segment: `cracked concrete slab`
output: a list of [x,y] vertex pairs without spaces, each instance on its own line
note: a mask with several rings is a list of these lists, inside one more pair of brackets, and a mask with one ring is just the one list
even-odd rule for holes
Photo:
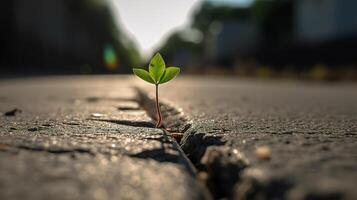
[[21,110],[12,116],[0,115],[0,199],[136,199],[209,199],[205,190],[196,180],[186,159],[172,138],[164,134],[162,130],[153,128],[152,120],[135,100],[135,90],[131,88],[132,80],[124,76],[98,76],[94,77],[56,77],[0,80],[0,109],[2,113],[15,109]]

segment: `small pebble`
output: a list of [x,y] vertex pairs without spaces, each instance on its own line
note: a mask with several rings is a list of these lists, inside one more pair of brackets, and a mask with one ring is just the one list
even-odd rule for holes
[[259,148],[258,146],[255,152],[257,157],[262,160],[269,160],[271,157],[271,151],[269,147],[267,146],[260,146]]
[[100,113],[92,113],[91,116],[94,117],[102,117],[104,115]]
[[209,176],[208,173],[207,173],[203,171],[199,172],[197,175],[197,179],[203,183],[204,184],[206,184],[208,180]]

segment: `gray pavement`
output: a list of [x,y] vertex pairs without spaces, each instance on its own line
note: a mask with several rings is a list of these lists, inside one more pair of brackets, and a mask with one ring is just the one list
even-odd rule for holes
[[[6,80],[0,81],[0,109],[2,113],[0,117],[0,199],[112,199],[208,199],[207,193],[195,178],[195,174],[176,142],[169,136],[165,135],[162,130],[153,128],[152,120],[140,106],[135,99],[136,93],[132,86],[132,81],[126,77],[53,77],[51,78],[41,78]],[[14,109],[21,110],[13,113],[9,112]]]
[[[154,94],[154,87],[130,76],[84,76],[80,77],[58,77],[0,80],[0,186],[0,199],[209,199],[209,192],[216,198],[241,199],[357,199],[357,169],[357,87],[356,83],[318,83],[299,81],[281,81],[210,77],[182,77],[160,87],[165,128],[172,132],[185,134],[180,144],[186,155],[182,153],[181,149],[170,135],[166,135],[162,130],[153,128],[154,113],[151,100],[145,96]],[[133,86],[138,87],[142,94],[138,97]],[[23,112],[14,112],[16,116],[9,116],[14,108]],[[191,167],[190,160],[195,166],[197,171]]]
[[[181,108],[191,121],[185,123],[192,123],[192,128],[186,132],[181,145],[196,166],[208,174],[207,183],[216,197],[227,197],[242,199],[357,199],[357,83],[322,83],[299,81],[288,81],[258,80],[212,77],[205,78],[193,77],[184,77],[161,87],[161,96],[168,102]],[[236,166],[231,167],[233,154],[238,152],[239,156],[243,155],[245,159],[237,158]],[[148,85],[140,84],[147,91],[153,92]],[[213,146],[220,146],[221,150],[209,148]],[[248,165],[242,167],[242,161]]]

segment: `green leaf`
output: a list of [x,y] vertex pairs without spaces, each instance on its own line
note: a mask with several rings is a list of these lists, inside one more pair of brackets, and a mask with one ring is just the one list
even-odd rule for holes
[[165,63],[160,53],[156,53],[154,57],[151,59],[149,67],[149,72],[151,76],[155,82],[155,83],[159,83],[159,82],[165,71],[166,65],[165,67]]
[[169,67],[167,68],[166,68],[165,72],[159,83],[160,84],[166,83],[167,82],[175,78],[180,72],[180,68],[176,67]]
[[155,84],[155,82],[150,75],[149,72],[143,69],[135,68],[133,68],[133,73],[137,76],[146,81],[150,83]]

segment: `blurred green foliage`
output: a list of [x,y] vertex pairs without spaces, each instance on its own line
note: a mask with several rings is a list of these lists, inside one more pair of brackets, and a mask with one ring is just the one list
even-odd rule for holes
[[126,66],[125,72],[129,72],[131,70],[129,66],[137,65],[141,62],[141,58],[138,50],[134,43],[128,38],[119,25],[115,20],[113,15],[106,1],[100,0],[86,0],[82,1],[72,1],[72,10],[77,18],[81,18],[85,21],[94,25],[92,31],[96,32],[103,45],[105,51],[105,47],[108,43],[112,45],[120,60],[120,63]]
[[26,0],[4,0],[0,9],[2,26],[7,27],[0,33],[2,44],[0,47],[0,74],[16,74],[20,75],[41,74],[67,74],[90,73],[127,73],[131,72],[131,67],[141,63],[141,57],[136,46],[126,33],[119,23],[115,19],[108,1],[102,0]]
[[192,24],[191,26],[200,30],[203,32],[209,31],[208,30],[211,24],[215,21],[221,21],[228,18],[242,18],[250,16],[251,13],[249,9],[245,8],[226,6],[220,6],[212,5],[214,4],[208,2],[204,2],[200,7],[200,8],[195,11],[192,18]]

